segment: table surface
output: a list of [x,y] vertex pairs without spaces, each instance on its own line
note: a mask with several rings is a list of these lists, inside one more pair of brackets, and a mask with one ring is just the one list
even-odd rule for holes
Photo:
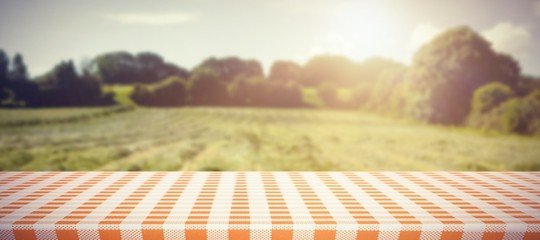
[[540,239],[540,172],[0,172],[0,239],[250,239]]

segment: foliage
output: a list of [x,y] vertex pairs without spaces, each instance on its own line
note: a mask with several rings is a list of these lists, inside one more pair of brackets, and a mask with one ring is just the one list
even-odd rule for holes
[[528,95],[524,97],[519,97],[509,98],[505,101],[491,109],[485,112],[479,112],[470,116],[469,123],[470,126],[507,133],[516,133],[528,135],[540,135],[540,89],[536,89]]
[[173,64],[165,62],[162,57],[154,53],[145,52],[134,55],[127,52],[112,52],[99,55],[93,60],[90,68],[93,75],[99,76],[102,82],[108,84],[122,84],[145,83],[155,83],[169,76],[177,76],[183,78],[189,77],[189,72],[186,70]]
[[303,74],[302,67],[295,62],[287,61],[277,61],[273,63],[273,64],[270,70],[270,75],[269,73],[268,79],[272,81],[276,81],[287,84],[298,83],[304,78],[302,74]]
[[207,59],[200,64],[192,70],[193,75],[199,72],[205,72],[212,71],[214,75],[213,78],[225,84],[229,83],[239,77],[249,78],[250,77],[263,77],[263,72],[260,63],[254,60],[245,60],[235,57],[228,57],[224,58],[211,58]]
[[1,49],[0,50],[0,84],[4,84],[7,80],[8,82],[9,63],[9,58],[5,52]]
[[206,67],[199,67],[192,74],[189,81],[190,91],[190,97],[189,104],[194,105],[225,105],[228,101],[228,96],[226,88],[226,84],[223,79],[219,77],[219,72],[212,68]]
[[414,117],[427,122],[447,124],[460,124],[469,113],[472,94],[478,87],[493,81],[498,81],[512,87],[516,86],[520,73],[519,65],[509,56],[496,53],[491,49],[490,44],[474,31],[467,27],[459,27],[448,31],[438,36],[431,42],[425,45],[415,54],[412,66],[406,75],[407,91],[415,95],[414,100],[410,102],[409,111]]
[[352,86],[359,78],[359,69],[356,63],[344,57],[335,55],[319,55],[321,56],[316,56],[309,60],[307,64],[303,68],[303,72],[302,74],[303,78],[301,82],[303,86],[317,87],[324,82],[328,82],[337,86]]
[[136,85],[131,95],[131,99],[139,105],[144,106],[181,106],[186,104],[187,96],[186,84],[186,80],[176,76],[173,76],[154,84],[144,85]]
[[326,107],[334,107],[338,105],[339,105],[338,92],[337,88],[335,86],[328,82],[322,82],[317,89],[317,91],[320,97],[323,101]]
[[395,66],[384,69],[380,72],[375,83],[373,85],[371,92],[371,96],[366,105],[366,109],[379,113],[399,115],[404,115],[403,110],[405,101],[404,94],[402,90],[403,86],[403,77],[407,70],[406,66]]
[[21,54],[16,54],[14,57],[13,61],[13,65],[11,70],[9,73],[9,78],[13,81],[26,81],[29,79],[27,69],[22,56]]
[[485,113],[496,107],[503,102],[514,96],[513,90],[508,86],[502,83],[498,82],[494,82],[485,85],[477,89],[474,93],[472,101],[472,115]]
[[[30,81],[22,56],[18,53],[11,62],[6,53],[0,50],[0,102],[2,107],[89,106],[112,104],[114,100],[122,104],[138,104],[144,106],[218,106],[275,107],[312,107],[369,111],[396,117],[413,118],[420,121],[438,124],[464,126],[506,132],[526,134],[537,134],[539,118],[536,97],[530,97],[540,90],[540,79],[521,75],[519,64],[509,56],[494,51],[485,39],[468,27],[458,27],[444,32],[422,47],[414,56],[412,65],[408,66],[387,59],[376,57],[357,62],[342,56],[332,55],[316,55],[303,65],[290,61],[276,61],[272,66],[268,76],[264,76],[260,62],[234,57],[208,58],[189,71],[166,62],[160,55],[147,52],[136,54],[125,52],[111,52],[100,55],[78,73],[71,62],[63,62],[44,75]],[[112,84],[119,84],[124,90],[116,91]]]
[[40,87],[40,102],[33,105],[38,106],[90,106],[109,105],[113,104],[113,96],[109,94],[103,94],[101,86],[98,80],[92,76],[88,72],[84,72],[82,76],[78,74],[72,61],[64,61],[55,66],[52,71],[36,79],[36,81]]

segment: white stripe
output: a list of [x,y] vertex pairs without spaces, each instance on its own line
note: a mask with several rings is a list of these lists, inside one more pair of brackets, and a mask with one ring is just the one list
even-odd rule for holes
[[[426,181],[431,182],[438,187],[442,189],[447,190],[456,197],[460,198],[464,201],[469,203],[473,206],[477,207],[482,210],[487,211],[479,206],[483,202],[469,194],[462,191],[442,181],[439,176],[444,176],[452,180],[457,181],[461,184],[466,182],[456,179],[456,175],[450,174],[445,175],[444,172],[433,172],[439,177],[432,177],[425,174]],[[480,220],[471,215],[464,218],[457,218],[463,222],[463,232],[462,239],[474,239],[481,238],[483,233],[486,229],[486,225]]]
[[289,173],[285,172],[274,172],[273,174],[277,184],[282,194],[291,216],[293,224],[293,239],[312,239],[314,236],[315,224],[307,207],[303,199],[299,193],[295,185],[290,177]]
[[257,232],[257,234],[250,234],[250,239],[254,240],[259,239],[271,239],[271,230],[272,228],[271,217],[264,186],[262,179],[261,174],[254,172],[247,172],[246,177],[250,216],[250,230],[253,232]]
[[[123,199],[127,198],[131,194],[143,183],[146,181],[151,174],[142,172],[132,178],[129,182],[122,185],[119,190],[118,190],[103,202],[94,209],[94,211],[89,214],[77,224],[77,229],[93,230],[96,231],[99,229],[99,223],[107,217],[115,208],[119,206]],[[117,172],[119,173],[114,173],[115,177],[114,178],[118,180],[128,176],[129,172]],[[105,188],[110,187],[115,182],[103,183],[106,184]],[[101,213],[98,215],[93,213],[95,210]],[[95,194],[100,193],[96,192]]]
[[229,220],[232,201],[234,195],[234,191],[236,178],[236,172],[224,172],[220,174],[220,180],[215,195],[214,200],[211,206],[211,210],[208,217],[208,222],[206,227],[207,231],[207,239],[228,239],[228,224]]
[[[178,174],[171,174],[169,173],[164,176],[162,176],[161,180],[153,185],[152,188],[142,200],[138,201],[138,203],[135,207],[126,217],[119,225],[121,232],[121,236],[126,239],[136,237],[135,234],[140,234],[140,238],[142,238],[142,223],[167,191],[174,183]],[[150,177],[157,177],[155,174]]]
[[[368,211],[370,215],[374,217],[375,220],[380,222],[377,231],[399,231],[402,225],[383,207],[361,188],[348,177],[341,173],[332,173],[333,178],[363,207]],[[364,178],[368,173],[352,173],[360,178]]]
[[[356,230],[358,230],[358,225],[355,218],[351,214],[350,212],[335,195],[321,179],[313,172],[305,172],[303,174],[304,178],[309,185],[316,194],[325,207],[326,207],[336,223],[336,239],[342,239],[348,237],[353,230],[356,235]],[[328,173],[328,177],[332,177],[332,173]]]
[[[429,190],[417,185],[409,179],[393,172],[392,174],[390,174],[395,181],[403,185],[415,193],[426,199],[426,201],[432,202],[435,205],[446,211],[457,220],[464,218],[474,218],[474,217],[462,209],[456,206],[450,202]],[[437,234],[441,234],[444,229],[444,224],[430,214],[426,212],[429,215],[423,215],[418,219],[422,221],[423,225],[422,232],[427,231],[441,232]],[[413,175],[421,180],[423,180],[431,185],[433,182],[426,180],[426,176],[422,173],[416,172],[409,172],[409,174]],[[422,234],[420,239],[428,239],[432,236],[429,236]],[[431,223],[426,222],[423,218],[427,217]],[[432,184],[436,187],[438,185]],[[443,190],[447,189],[441,188]]]
[[[18,190],[14,193],[12,193],[8,196],[0,200],[0,207],[7,206],[13,202],[21,198],[26,197],[29,195],[45,186],[50,184],[50,179],[58,180],[65,177],[65,173],[60,172],[50,177],[46,178],[39,181],[39,183],[32,184],[31,186],[26,187],[22,190]],[[35,172],[22,178],[17,180],[14,184],[9,183],[1,186],[2,188],[6,187],[2,191],[8,190],[9,188],[14,187],[27,181],[33,180],[46,174],[49,174],[46,172]],[[6,218],[1,218],[4,219]]]
[[[55,227],[55,223],[59,221],[69,214],[87,200],[95,194],[95,191],[104,188],[109,185],[102,185],[98,184],[94,185],[81,193],[77,194],[77,196],[67,201],[62,205],[49,214],[44,218],[39,220],[35,225],[43,225],[50,224],[53,230]],[[75,180],[70,184],[74,185],[68,189],[71,190],[76,187],[91,179],[94,179],[100,173],[96,172],[86,173],[80,178]],[[100,183],[107,182],[107,177],[103,177]],[[52,201],[53,197],[49,200]]]
[[[0,185],[0,191],[3,191],[9,188],[8,186],[11,186],[15,184],[19,184],[23,182],[24,182],[24,180],[20,180],[30,177],[34,177],[40,173],[36,172],[32,172],[34,173],[24,175],[14,180],[9,180],[10,181],[9,183]],[[8,181],[8,179],[8,178],[13,177],[19,174],[21,174],[24,172],[0,172],[0,181]]]
[[[25,216],[30,215],[34,211],[38,209],[43,206],[51,200],[63,194],[72,189],[67,187],[58,187],[58,188],[47,193],[25,205],[1,219],[3,221],[15,222]],[[72,173],[64,173],[62,172],[47,179],[26,189],[20,193],[14,194],[13,202],[21,198],[40,190],[45,187],[57,181],[65,178]],[[83,177],[86,175],[81,175],[78,177]],[[73,179],[74,182],[77,179]],[[4,200],[1,201],[4,202]]]
[[163,225],[163,230],[168,230],[165,234],[165,239],[176,239],[185,240],[185,223],[190,215],[189,215],[209,175],[209,172],[198,172],[194,173],[189,182],[173,207]]

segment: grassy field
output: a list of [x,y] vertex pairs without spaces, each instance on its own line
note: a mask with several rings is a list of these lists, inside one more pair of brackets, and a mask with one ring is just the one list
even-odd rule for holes
[[226,108],[137,108],[124,106],[108,108],[23,110],[0,110],[0,169],[5,170],[306,170],[533,170],[540,170],[540,140],[521,136],[489,134],[465,129],[431,126],[349,111],[268,109]]

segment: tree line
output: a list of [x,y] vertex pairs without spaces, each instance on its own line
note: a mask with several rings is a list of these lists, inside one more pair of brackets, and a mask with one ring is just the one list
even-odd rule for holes
[[310,107],[305,98],[306,89],[314,90],[324,107],[372,111],[388,115],[412,118],[429,123],[449,125],[462,125],[507,132],[540,135],[540,79],[523,75],[517,62],[511,56],[495,52],[488,41],[468,27],[458,27],[445,31],[419,49],[409,66],[382,58],[372,58],[359,63],[342,56],[332,55],[315,56],[303,65],[290,61],[275,61],[266,77],[259,62],[232,57],[207,59],[189,71],[166,61],[155,53],[132,54],[125,52],[115,52],[103,54],[95,58],[78,73],[71,61],[62,62],[45,75],[29,79],[21,54],[15,55],[11,64],[6,54],[0,50],[0,98],[3,107],[85,106],[114,104],[112,94],[101,91],[102,84],[127,84],[135,86],[130,98],[139,105],[159,107],[184,106],[241,106],[264,107]]

